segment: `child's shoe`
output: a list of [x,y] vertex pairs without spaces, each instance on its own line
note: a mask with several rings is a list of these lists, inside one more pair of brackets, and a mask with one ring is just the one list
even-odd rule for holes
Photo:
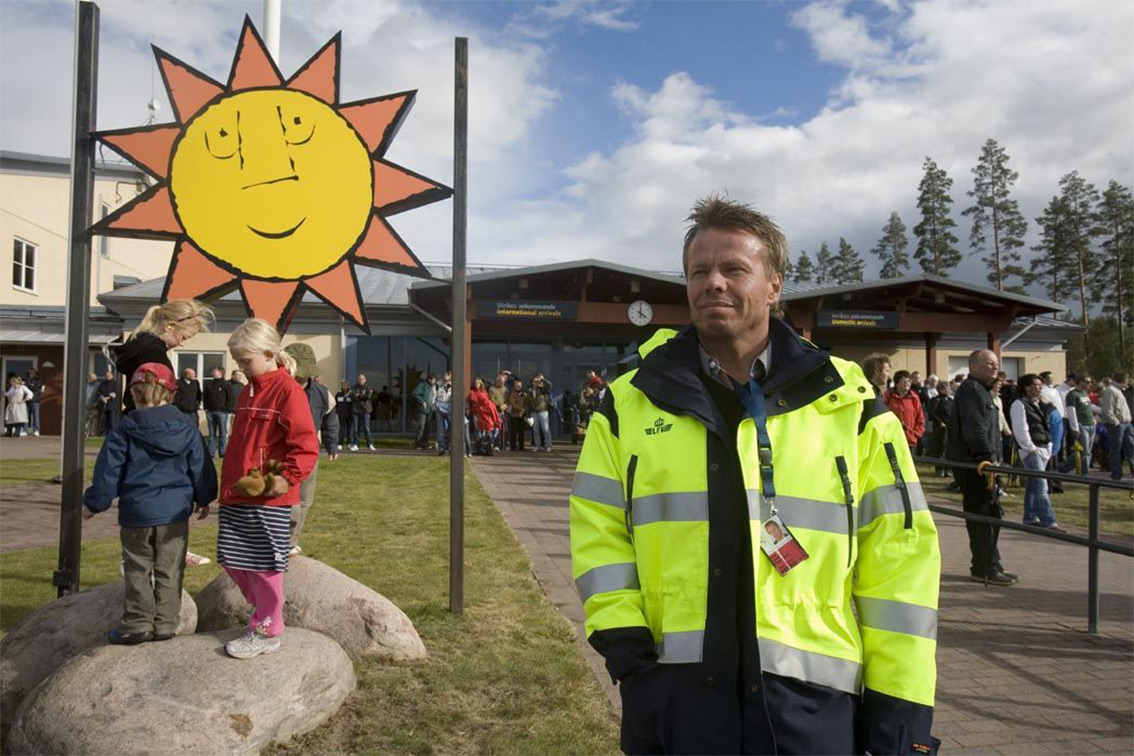
[[279,637],[271,637],[260,633],[254,630],[249,630],[242,636],[226,643],[225,650],[232,657],[238,659],[249,659],[264,653],[273,653],[279,650],[281,642]]
[[185,559],[185,567],[194,567],[206,565],[212,562],[210,558],[187,551]]
[[152,631],[145,631],[133,633],[120,633],[118,629],[111,629],[108,633],[107,638],[109,643],[113,645],[136,645],[154,640],[154,635]]

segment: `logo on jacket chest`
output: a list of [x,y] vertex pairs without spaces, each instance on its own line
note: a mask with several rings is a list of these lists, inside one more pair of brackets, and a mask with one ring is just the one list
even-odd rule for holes
[[644,431],[647,436],[651,436],[668,432],[673,428],[673,422],[667,423],[664,418],[658,417],[654,422],[652,426],[644,429]]

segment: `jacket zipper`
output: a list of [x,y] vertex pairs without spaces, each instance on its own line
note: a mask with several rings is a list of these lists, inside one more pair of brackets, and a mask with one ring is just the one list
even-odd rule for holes
[[894,446],[892,442],[885,442],[884,447],[890,466],[895,477],[895,484],[899,491],[903,504],[905,516],[904,525],[904,529],[912,529],[912,506],[908,490],[898,462]]
[[836,466],[842,483],[848,528],[848,551],[847,566],[849,567],[852,562],[853,548],[855,533],[854,514],[853,510],[854,498],[847,464],[844,455],[835,457]]
[[627,530],[632,543],[633,541],[632,503],[633,497],[634,481],[638,459],[638,455],[631,455],[627,470],[626,512],[625,516]]

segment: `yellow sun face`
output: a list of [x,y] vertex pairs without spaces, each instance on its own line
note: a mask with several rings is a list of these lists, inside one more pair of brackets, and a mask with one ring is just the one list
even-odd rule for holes
[[189,238],[204,252],[245,273],[256,277],[293,279],[322,273],[343,258],[365,231],[373,205],[371,159],[364,143],[350,125],[329,106],[302,92],[273,89],[237,93],[208,107],[188,125],[171,159],[171,187],[175,209]]
[[228,81],[225,85],[154,48],[176,122],[98,133],[97,138],[137,164],[157,180],[151,189],[96,223],[89,231],[97,234],[177,240],[162,299],[215,298],[239,286],[247,311],[285,330],[305,292],[310,290],[366,332],[369,327],[353,262],[426,277],[430,274],[391,227],[385,218],[451,196],[450,189],[390,162],[383,157],[414,101],[413,91],[339,104],[340,35],[335,36],[286,82],[247,16]]

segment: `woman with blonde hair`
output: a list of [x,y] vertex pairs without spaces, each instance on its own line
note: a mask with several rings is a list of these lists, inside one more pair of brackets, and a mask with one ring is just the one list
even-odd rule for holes
[[[213,312],[200,302],[190,299],[176,299],[150,308],[133,334],[116,352],[116,367],[119,375],[131,376],[137,368],[146,363],[157,363],[165,365],[176,372],[168,354],[169,350],[180,346],[207,327],[213,319]],[[129,391],[124,393],[123,412],[128,413],[134,409],[134,399]]]
[[23,435],[24,428],[28,421],[27,402],[32,399],[32,392],[24,385],[24,381],[18,376],[11,376],[9,380],[9,386],[5,394],[7,401],[5,412],[6,435],[10,437],[18,437]]

